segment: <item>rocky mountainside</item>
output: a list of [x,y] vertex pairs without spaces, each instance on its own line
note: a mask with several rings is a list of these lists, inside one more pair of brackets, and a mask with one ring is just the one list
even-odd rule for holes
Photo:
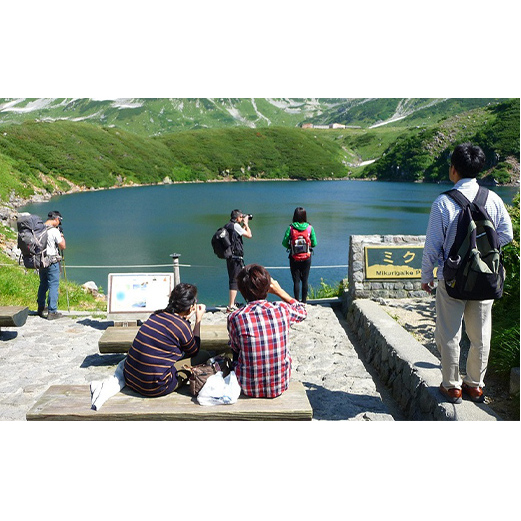
[[440,98],[134,98],[103,99],[81,98],[0,98],[0,126],[29,120],[48,121],[64,120],[89,122],[99,125],[117,127],[140,135],[151,136],[177,131],[204,128],[242,127],[258,128],[272,126],[299,126],[306,122],[321,126],[336,123],[366,128],[401,121],[428,119],[430,123],[444,117],[480,106],[485,106],[497,100],[486,98],[452,99]]

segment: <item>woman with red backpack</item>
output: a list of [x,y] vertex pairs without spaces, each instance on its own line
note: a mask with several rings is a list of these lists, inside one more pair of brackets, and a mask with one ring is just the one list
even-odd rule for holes
[[293,221],[286,231],[282,244],[288,250],[289,254],[290,267],[294,288],[294,295],[295,299],[300,300],[300,284],[302,284],[302,297],[301,302],[306,303],[308,290],[308,278],[311,265],[311,256],[312,250],[317,244],[314,228],[307,221],[307,215],[306,210],[302,207],[297,207],[294,212]]

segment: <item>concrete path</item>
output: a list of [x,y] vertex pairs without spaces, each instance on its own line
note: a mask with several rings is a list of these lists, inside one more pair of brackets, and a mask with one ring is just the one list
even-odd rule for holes
[[[58,320],[48,321],[34,315],[29,316],[25,326],[18,328],[3,328],[0,338],[0,420],[25,420],[25,414],[48,387],[53,384],[87,384],[91,381],[111,374],[123,355],[98,354],[98,341],[104,330],[113,323],[100,316],[77,316],[71,315]],[[303,382],[313,409],[315,420],[354,420],[358,421],[377,420],[392,421],[393,417],[381,397],[371,376],[365,368],[334,310],[330,306],[308,305],[309,316],[305,321],[293,327],[291,337],[291,350],[293,361],[293,378]],[[204,321],[208,323],[225,323],[227,315],[218,311],[205,314]]]

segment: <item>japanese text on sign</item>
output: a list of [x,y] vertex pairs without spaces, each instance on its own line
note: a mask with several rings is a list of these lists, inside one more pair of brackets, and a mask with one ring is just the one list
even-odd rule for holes
[[389,245],[377,246],[365,246],[365,279],[384,279],[421,278],[421,264],[422,260],[423,246],[408,246],[400,247]]

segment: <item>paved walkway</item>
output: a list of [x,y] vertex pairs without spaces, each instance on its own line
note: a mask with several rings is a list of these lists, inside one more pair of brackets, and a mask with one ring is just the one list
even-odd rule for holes
[[[32,314],[22,328],[3,328],[0,339],[0,420],[25,420],[25,414],[45,390],[52,384],[86,384],[112,373],[117,363],[122,359],[123,355],[101,355],[98,351],[98,341],[104,330],[112,324],[103,317],[90,316],[70,316],[54,321],[46,321]],[[307,389],[308,397],[313,408],[315,420],[393,421],[393,417],[382,399],[371,376],[366,370],[335,311],[330,306],[308,305],[309,316],[305,321],[293,327],[291,337],[291,350],[293,361],[293,378],[302,381]],[[205,314],[204,321],[208,323],[225,323],[226,315],[220,311]]]

